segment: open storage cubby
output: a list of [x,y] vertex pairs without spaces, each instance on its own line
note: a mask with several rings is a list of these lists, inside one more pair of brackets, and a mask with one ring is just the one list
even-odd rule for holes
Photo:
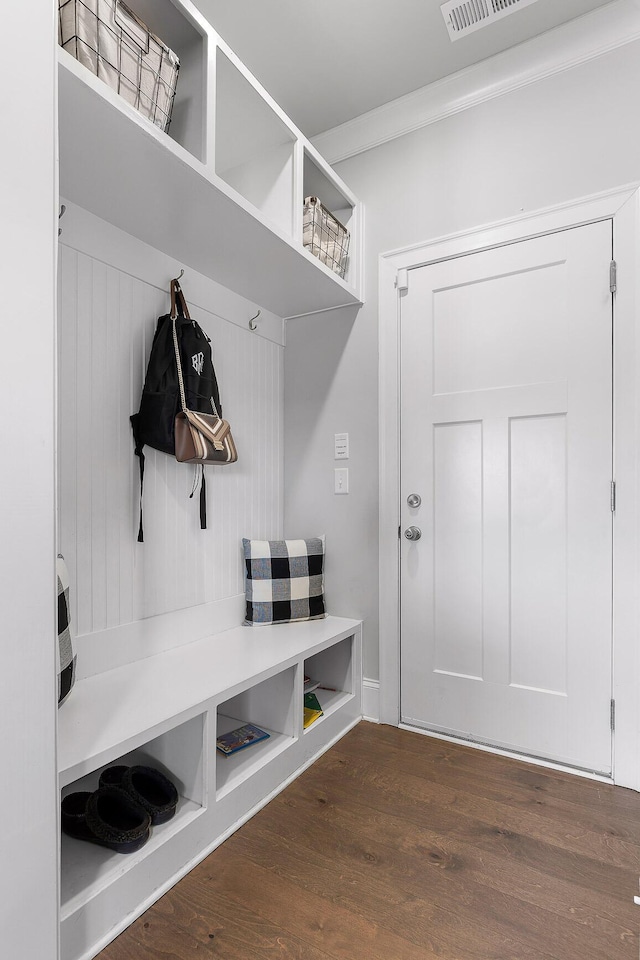
[[61,921],[66,920],[87,901],[119,879],[124,872],[134,867],[201,814],[205,807],[204,733],[205,725],[205,714],[200,714],[150,740],[62,788],[61,797],[77,791],[93,791],[97,789],[101,772],[106,766],[142,764],[157,767],[174,782],[180,796],[175,816],[166,823],[152,828],[152,835],[146,844],[136,853],[123,855],[103,847],[61,834]]
[[322,202],[323,206],[331,212],[342,225],[351,230],[351,224],[354,208],[354,201],[336,185],[334,181],[322,170],[305,150],[304,160],[303,185],[304,197],[315,196]]
[[[132,7],[135,13],[155,35],[178,56],[180,64],[171,121],[167,134],[160,131],[105,83],[65,51],[60,52],[61,61],[69,71],[75,73],[85,82],[96,86],[97,91],[108,100],[117,104],[130,119],[164,138],[170,138],[182,147],[195,158],[204,162],[206,158],[206,87],[207,35],[182,6],[169,0],[134,0]],[[128,162],[135,162],[135,157],[127,156]],[[77,88],[76,93],[81,96],[82,90]],[[67,82],[63,92],[66,99]]]
[[352,282],[355,274],[356,253],[358,240],[356,219],[354,214],[356,202],[354,198],[337,185],[336,179],[323,170],[305,148],[304,152],[303,175],[303,199],[310,197],[317,197],[325,209],[329,211],[350,234],[350,250],[345,277],[347,283]]
[[305,660],[304,665],[304,675],[315,682],[319,682],[319,686],[313,691],[321,705],[324,716],[320,718],[304,731],[305,735],[354,696],[353,649],[353,637],[348,637]]
[[216,174],[257,208],[265,216],[291,237],[293,233],[293,191],[295,135],[230,59],[218,47],[216,58],[215,167]]
[[206,107],[206,82],[207,38],[184,9],[169,0],[130,0],[129,4],[152,31],[170,47],[180,60],[180,66],[171,123],[167,134],[197,158],[204,161],[206,157],[205,127]]
[[269,734],[268,738],[244,748],[228,756],[216,749],[216,798],[220,799],[273,759],[295,741],[296,725],[294,693],[296,667],[290,667],[226,700],[217,708],[216,737],[249,723],[254,724]]

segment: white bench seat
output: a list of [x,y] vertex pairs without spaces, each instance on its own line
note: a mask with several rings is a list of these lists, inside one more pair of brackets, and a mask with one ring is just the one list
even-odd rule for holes
[[[175,819],[154,830],[151,840],[138,852],[124,857],[109,850],[63,836],[61,866],[61,960],[89,960],[174,883],[361,719],[361,621],[327,616],[324,620],[259,627],[239,626],[78,681],[59,713],[58,755],[61,792],[96,789],[100,770],[112,763],[153,762],[175,779],[181,797]],[[269,738],[227,758],[215,749],[216,736],[249,721],[269,732]],[[317,693],[325,714],[307,729],[303,729],[303,681],[306,673],[321,683]]]

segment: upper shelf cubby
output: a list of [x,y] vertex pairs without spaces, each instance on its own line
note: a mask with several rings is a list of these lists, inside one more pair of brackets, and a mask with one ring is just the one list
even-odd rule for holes
[[356,202],[352,195],[341,189],[336,184],[335,177],[329,177],[309,154],[305,149],[304,154],[304,197],[316,196],[329,211],[347,228],[350,228]]
[[[66,51],[59,48],[60,194],[114,225],[284,318],[361,302],[359,204],[347,188],[228,47],[190,0],[127,0],[134,13],[181,59],[171,124],[166,134]],[[314,194],[351,232],[351,250],[344,280],[303,247],[302,216],[304,197]]]
[[219,48],[216,59],[216,96],[214,154],[216,174],[238,192],[287,234],[293,237],[293,199],[295,136],[292,131],[271,108],[246,77]]
[[207,35],[197,22],[169,0],[134,0],[128,4],[155,35],[163,39],[178,56],[180,63],[179,78],[168,135],[200,160],[206,160],[206,83]]
[[[345,278],[348,283],[354,281],[358,265],[357,257],[359,246],[358,224],[356,215],[357,207],[357,200],[344,186],[340,185],[333,171],[316,156],[312,156],[308,148],[303,148],[303,193],[305,198],[317,198],[326,212],[337,221],[340,226],[345,228],[349,234],[348,254],[346,256]],[[317,243],[322,236],[322,229],[316,230],[314,239]],[[325,258],[329,265],[339,262],[330,255]],[[334,227],[330,224],[331,236]],[[332,265],[326,269],[334,269]],[[316,211],[316,218],[320,215]]]

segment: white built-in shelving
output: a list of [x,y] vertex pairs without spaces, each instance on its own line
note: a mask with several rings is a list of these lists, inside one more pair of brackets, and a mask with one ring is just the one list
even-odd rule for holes
[[[292,317],[361,303],[361,207],[356,198],[188,0],[135,0],[135,11],[180,57],[180,72],[170,132],[162,132],[60,47],[58,54],[60,196],[79,207],[279,317]],[[182,635],[170,649],[158,641],[160,652],[81,678],[59,713],[58,760],[60,794],[97,788],[101,770],[113,763],[146,763],[159,767],[176,782],[180,798],[175,818],[153,829],[151,838],[140,850],[126,856],[66,836],[62,836],[60,898],[61,960],[89,960],[148,906],[361,718],[361,623],[330,616],[320,621],[255,628],[235,627],[191,643]],[[302,247],[303,201],[313,194],[351,231],[351,254],[344,280]],[[216,751],[217,736],[249,721],[265,729],[270,737],[228,757]],[[324,715],[308,731],[303,729],[303,675],[311,671],[322,684]],[[180,613],[187,635],[191,621],[187,611],[175,611],[174,630]],[[62,510],[76,509],[61,496]],[[94,352],[99,341],[87,340]]]
[[[105,848],[79,841],[62,834],[61,841],[61,919],[63,926],[68,919],[85,913],[84,905],[113,885],[123,873],[132,869],[205,811],[204,736],[206,716],[204,712],[170,729],[160,736],[153,737],[141,746],[118,757],[118,762],[128,765],[138,764],[151,765],[169,775],[179,790],[179,801],[174,819],[155,829],[146,846],[134,855],[123,856]],[[103,769],[111,764],[105,763],[84,776],[62,786],[61,796],[78,791],[92,791],[97,789],[100,775]]]
[[[135,11],[181,58],[173,117],[168,133],[162,132],[65,51],[59,48],[60,195],[284,318],[361,302],[361,207],[355,196],[188,0],[136,0]],[[302,248],[302,209],[305,196],[317,196],[351,232],[351,253],[344,280]]]
[[[125,855],[63,835],[61,854],[61,960],[86,960],[94,956],[141,912],[361,719],[361,622],[331,616],[317,621],[250,628],[241,626],[81,680],[59,713],[59,775],[61,794],[97,788],[101,770],[113,763],[145,763],[158,767],[175,781],[180,797],[175,818],[152,829],[151,839],[136,853]],[[216,750],[216,736],[251,721],[271,736],[228,757]],[[311,728],[303,731],[303,676],[310,670],[322,686],[324,714]]]

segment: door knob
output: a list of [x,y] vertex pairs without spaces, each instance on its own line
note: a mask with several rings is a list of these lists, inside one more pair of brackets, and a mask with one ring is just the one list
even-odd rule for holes
[[407,497],[407,502],[408,506],[412,508],[418,508],[421,504],[421,499],[420,495],[416,494],[412,494]]
[[407,528],[404,533],[407,540],[413,541],[418,541],[421,537],[421,531],[417,526],[412,525]]

